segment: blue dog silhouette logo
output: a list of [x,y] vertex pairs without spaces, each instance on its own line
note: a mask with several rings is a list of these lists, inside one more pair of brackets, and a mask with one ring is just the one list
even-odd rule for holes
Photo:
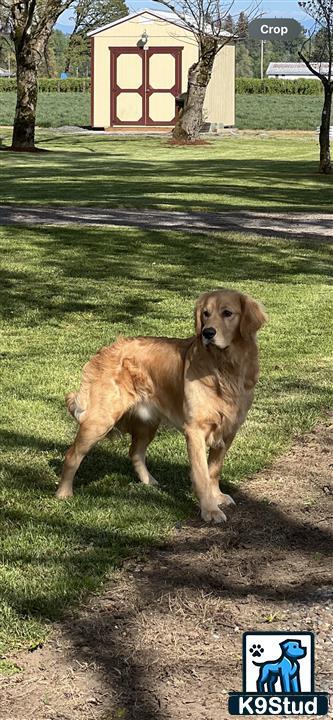
[[[253,664],[260,667],[259,676],[257,680],[257,693],[276,693],[277,680],[280,680],[281,690],[284,693],[296,692],[299,693],[302,691],[300,679],[300,669],[299,660],[305,657],[307,652],[307,648],[302,646],[300,639],[287,639],[280,643],[281,653],[280,657],[276,660],[260,662],[252,660]],[[260,645],[250,647],[250,651],[252,657],[260,655],[263,650]]]
[[243,634],[243,688],[241,692],[235,690],[229,693],[228,709],[230,715],[270,715],[293,716],[297,715],[320,716],[326,715],[328,711],[328,693],[315,691],[314,670],[314,644],[315,638],[313,632],[274,631],[270,632],[256,631],[250,631]]
[[310,692],[313,687],[313,665],[314,657],[313,638],[311,633],[275,632],[249,632],[244,634],[243,644],[244,688],[247,692],[266,693],[274,694]]

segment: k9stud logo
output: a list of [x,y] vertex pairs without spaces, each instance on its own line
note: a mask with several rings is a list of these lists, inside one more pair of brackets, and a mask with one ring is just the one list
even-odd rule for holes
[[243,693],[229,693],[229,714],[234,715],[326,715],[328,711],[328,697],[326,693],[315,693],[314,684],[314,633],[300,632],[248,632],[243,635]]

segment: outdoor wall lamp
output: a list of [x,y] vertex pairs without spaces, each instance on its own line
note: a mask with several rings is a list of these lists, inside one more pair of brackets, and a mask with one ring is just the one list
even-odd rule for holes
[[146,50],[148,49],[148,35],[146,30],[144,30],[138,43],[138,46]]

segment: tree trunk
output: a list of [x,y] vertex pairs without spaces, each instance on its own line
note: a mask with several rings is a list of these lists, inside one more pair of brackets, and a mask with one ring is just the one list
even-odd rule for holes
[[28,39],[16,53],[17,73],[17,99],[11,148],[14,150],[30,151],[35,149],[35,125],[37,98],[38,91],[37,72],[37,54],[34,48],[31,47]]
[[330,174],[332,171],[332,167],[330,153],[330,123],[331,117],[332,95],[332,89],[333,91],[332,83],[329,81],[324,84],[324,104],[322,113],[319,137],[320,149],[320,159],[319,172],[326,174]]
[[214,61],[218,47],[216,39],[210,38],[205,36],[201,41],[200,53],[199,60],[190,67],[188,77],[188,84],[184,107],[180,113],[173,132],[173,139],[180,140],[191,143],[198,138],[203,121],[203,108],[207,86],[211,77]]

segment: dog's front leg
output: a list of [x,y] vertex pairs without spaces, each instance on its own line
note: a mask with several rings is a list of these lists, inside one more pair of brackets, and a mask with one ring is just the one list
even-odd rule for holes
[[218,506],[216,497],[214,493],[207,462],[205,436],[204,432],[196,426],[186,426],[185,431],[189,459],[191,467],[191,474],[194,490],[200,502],[202,519],[208,522],[221,523],[227,520],[225,515]]
[[224,444],[222,447],[210,448],[208,458],[208,467],[212,489],[218,505],[234,505],[236,504],[232,497],[226,494],[221,492],[219,484],[220,482],[220,476],[225,456],[228,447]]
[[297,693],[298,693],[301,691],[300,687],[299,678],[298,674],[291,678],[291,691]]
[[280,671],[280,676],[281,688],[282,692],[286,693],[290,693],[291,691],[291,684],[290,679],[288,675],[282,671],[281,673]]

